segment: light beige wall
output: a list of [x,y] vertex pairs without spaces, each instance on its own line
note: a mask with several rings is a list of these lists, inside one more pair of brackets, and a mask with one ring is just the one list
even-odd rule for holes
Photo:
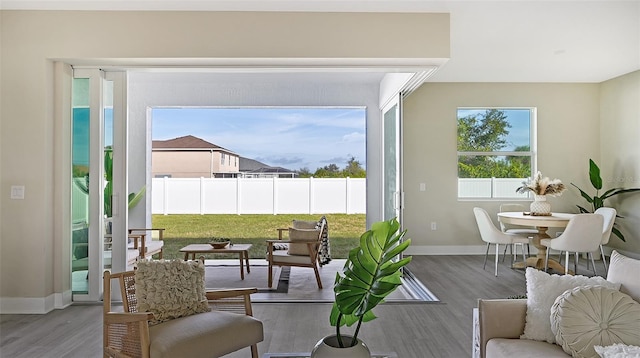
[[23,185],[27,188],[25,200],[0,200],[0,312],[45,312],[62,305],[57,303],[60,297],[68,297],[70,288],[68,279],[55,279],[70,274],[63,269],[54,270],[54,263],[69,261],[68,253],[63,250],[68,234],[64,235],[64,223],[54,224],[55,213],[70,211],[69,203],[54,200],[54,192],[66,183],[53,180],[54,170],[71,171],[62,151],[54,151],[54,144],[70,142],[70,134],[61,129],[69,125],[63,120],[54,120],[54,59],[75,64],[138,64],[205,61],[212,58],[287,59],[327,59],[340,64],[358,63],[367,58],[382,59],[385,64],[393,64],[395,58],[414,59],[417,64],[424,59],[449,57],[449,14],[356,13],[190,12],[128,12],[12,11],[2,10],[0,14],[0,40],[2,47],[0,62],[0,92],[2,96],[0,131],[0,193],[9,193],[10,185]]
[[152,176],[156,178],[156,175],[170,174],[174,178],[196,178],[203,177],[207,178],[211,177],[212,167],[213,161],[220,160],[213,152],[213,159],[211,152],[199,151],[152,151]]
[[[566,184],[573,182],[581,186],[589,182],[584,169],[590,159],[599,157],[600,140],[599,133],[599,86],[595,84],[566,84],[426,83],[406,99],[404,109],[404,184],[405,198],[404,225],[413,241],[411,249],[413,253],[439,253],[484,252],[472,211],[473,206],[485,207],[493,216],[498,210],[500,201],[457,201],[456,109],[468,105],[472,107],[495,106],[537,107],[538,115],[538,168],[547,176],[560,179]],[[552,208],[557,211],[578,212],[574,205],[581,202],[577,190],[569,189],[561,197],[551,198]],[[430,222],[437,222],[437,231],[430,230]],[[419,183],[426,183],[426,191],[419,191]]]
[[[603,188],[607,189],[616,187],[629,188],[640,188],[640,70],[632,73],[601,83],[600,119],[601,142],[600,148],[601,154],[598,162],[603,180]],[[609,246],[636,253],[640,253],[640,193],[619,194],[605,203],[614,206],[624,218],[616,220],[616,225],[624,235],[626,241],[622,242],[614,235],[610,238]]]

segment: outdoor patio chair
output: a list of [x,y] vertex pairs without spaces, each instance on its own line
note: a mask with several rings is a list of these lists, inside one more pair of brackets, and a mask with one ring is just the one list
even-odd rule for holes
[[[291,228],[283,229],[278,229],[279,235],[279,239],[275,240],[267,240],[268,280],[268,287],[271,288],[273,284],[273,266],[305,267],[312,268],[314,271],[317,283],[319,289],[322,289],[322,282],[320,277],[318,265],[320,260],[319,254],[322,245],[328,251],[328,242],[323,245],[323,240],[327,231],[327,221],[323,216],[319,222],[294,220]],[[285,250],[281,249],[276,249],[276,245],[280,245],[285,243],[289,247]],[[284,240],[282,236],[284,231],[288,232],[289,240]]]
[[[164,282],[151,278],[163,276],[147,274],[146,278],[136,280],[136,270],[140,275],[141,269],[119,273],[104,272],[103,337],[104,357],[149,357],[153,358],[186,356],[199,357],[218,357],[251,346],[251,358],[258,358],[257,343],[263,340],[263,323],[253,317],[250,294],[257,292],[255,288],[206,291],[204,287],[204,265],[197,261],[170,260],[143,260],[137,263],[144,266],[146,261],[155,261],[157,265],[169,264],[175,266],[164,272],[175,271],[175,267],[182,268],[177,271],[175,280],[164,275]],[[124,312],[112,311],[112,279],[117,279],[122,298]],[[172,288],[166,293],[181,292],[178,298],[167,304],[167,295],[143,295],[142,291],[155,293],[163,283]],[[160,309],[167,307],[168,312],[177,308],[175,302],[181,304],[182,315],[169,316]],[[196,265],[201,265],[200,274],[191,272]],[[150,297],[158,297],[156,306]],[[192,302],[187,299],[180,296],[187,296]],[[195,311],[193,307],[201,307]]]
[[[158,259],[163,259],[163,249],[164,243],[163,239],[165,228],[130,228],[128,231],[128,237],[132,242],[132,248],[139,251],[139,258],[151,258],[154,254],[158,254]],[[157,237],[155,237],[154,232],[157,232]]]

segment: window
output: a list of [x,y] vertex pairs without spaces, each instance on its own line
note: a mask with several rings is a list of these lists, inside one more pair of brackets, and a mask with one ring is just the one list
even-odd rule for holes
[[224,165],[225,159],[225,153],[221,153],[221,165]]
[[458,108],[457,113],[457,144],[458,166],[458,197],[462,199],[503,199],[528,198],[528,194],[518,194],[514,191],[527,178],[533,173],[536,165],[535,150],[535,108]]

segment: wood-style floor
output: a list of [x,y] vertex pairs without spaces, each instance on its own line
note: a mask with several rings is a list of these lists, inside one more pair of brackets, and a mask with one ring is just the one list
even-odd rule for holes
[[[372,352],[395,352],[399,358],[451,357],[456,358],[471,357],[472,309],[476,306],[477,298],[502,298],[525,293],[524,271],[509,269],[509,260],[500,264],[498,277],[494,277],[491,255],[486,270],[482,270],[483,256],[414,256],[409,269],[440,299],[440,303],[383,304],[374,310],[379,319],[363,324],[360,337],[368,344]],[[56,310],[44,315],[0,315],[0,357],[6,358],[63,357],[102,357],[102,305],[73,305],[63,310]],[[263,321],[265,338],[258,346],[261,355],[268,352],[309,352],[320,338],[334,332],[328,321],[331,304],[293,303],[278,304],[272,303],[254,303],[254,315]],[[246,349],[225,357],[250,357],[250,351]],[[599,272],[603,272],[602,262],[596,262]],[[590,275],[584,268],[579,274]]]

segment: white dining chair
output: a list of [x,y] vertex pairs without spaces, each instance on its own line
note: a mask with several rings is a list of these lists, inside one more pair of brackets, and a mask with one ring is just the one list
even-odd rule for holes
[[602,230],[604,222],[604,218],[601,214],[578,214],[572,217],[564,231],[557,237],[553,239],[549,238],[540,240],[540,244],[547,247],[545,258],[545,271],[548,270],[548,262],[550,249],[561,251],[565,252],[565,274],[568,274],[569,255],[570,251],[574,253],[574,273],[577,273],[577,267],[580,253],[587,253],[593,266],[594,275],[598,275],[597,274],[593,258],[593,254],[598,248],[602,240]]
[[[524,226],[505,223],[499,220],[501,231],[505,233],[519,235],[526,238],[531,239],[539,232],[535,227],[529,226]],[[525,205],[519,204],[506,203],[500,205],[500,212],[525,212],[526,210]],[[522,244],[515,244],[506,246],[503,255],[503,261],[509,246],[513,254],[514,251],[514,245],[524,245]],[[527,254],[530,255],[529,243],[527,243]]]
[[602,261],[606,273],[608,269],[606,259],[603,248],[609,241],[611,235],[617,212],[614,208],[606,207],[602,207],[598,209],[593,213],[603,215],[604,219],[602,234],[602,239],[600,245],[600,249]]
[[[529,242],[529,239],[518,235],[505,233],[498,229],[493,223],[487,211],[482,208],[476,207],[473,210],[482,240],[487,243],[487,245],[484,262],[483,269],[485,269],[489,250],[491,244],[496,244],[495,257],[495,266],[494,275],[498,277],[498,272],[499,248],[500,244],[511,245],[515,243],[520,243],[525,244]],[[526,255],[524,250],[524,246],[522,246],[522,255],[524,260],[526,261]],[[512,256],[512,263],[515,259],[515,251]]]

